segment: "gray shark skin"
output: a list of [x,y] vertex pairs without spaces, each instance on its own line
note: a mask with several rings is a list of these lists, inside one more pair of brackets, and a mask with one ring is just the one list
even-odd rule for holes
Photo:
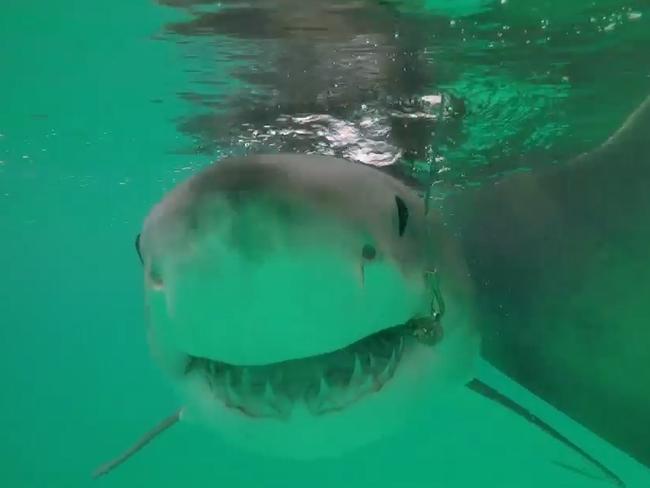
[[523,173],[448,197],[443,206],[446,221],[458,238],[478,292],[483,356],[506,374],[644,463],[650,466],[650,416],[646,407],[650,402],[650,382],[642,380],[650,374],[650,300],[650,258],[647,245],[650,235],[650,98],[646,98],[609,139],[597,148],[569,162],[528,173]]
[[[521,321],[520,308],[553,287],[563,300],[589,287],[601,290],[611,305],[615,292],[607,281],[590,280],[611,258],[602,250],[613,244],[629,243],[630,257],[647,261],[647,252],[637,239],[650,235],[647,216],[650,200],[646,187],[650,173],[650,101],[649,97],[602,146],[564,165],[506,178],[495,184],[448,196],[440,209],[429,209],[413,190],[379,170],[332,157],[285,154],[226,159],[210,166],[172,190],[149,214],[136,244],[144,269],[150,340],[155,359],[187,395],[200,403],[194,414],[234,437],[246,430],[246,442],[261,429],[259,419],[282,418],[283,438],[308,427],[316,437],[333,417],[341,431],[373,413],[381,421],[367,430],[386,432],[397,426],[386,424],[397,403],[415,405],[423,392],[464,386],[504,406],[580,454],[616,485],[625,486],[616,474],[545,422],[472,375],[481,333],[484,357],[525,386],[534,383],[517,352],[526,333],[557,365],[539,374],[549,379],[556,372],[572,389],[584,382],[602,386],[593,368],[618,368],[623,375],[644,371],[643,357],[626,356],[627,350],[613,348],[632,336],[644,346],[649,342],[647,328],[640,327],[647,314],[634,321],[611,322],[588,331],[589,339],[569,341],[571,334],[587,333],[573,328],[560,300],[555,302],[537,322]],[[318,288],[300,299],[286,295],[314,285],[312,267],[321,258],[330,263],[344,293],[323,298]],[[150,440],[186,415],[186,406],[150,432],[126,454],[97,470],[96,477],[109,472]],[[251,306],[243,319],[227,307],[237,294],[221,297],[232,284],[236,293],[251,292]],[[419,316],[443,329],[434,341],[422,340],[421,330],[403,327]],[[426,316],[434,294],[426,277],[434,272],[439,282],[441,322]],[[314,327],[309,320],[292,325],[290,318],[319,309],[329,330]],[[334,363],[351,356],[344,387],[328,376]],[[376,371],[375,337],[395,345]],[[263,300],[269,286],[278,287],[285,300],[277,310]],[[630,396],[597,405],[617,413]],[[268,365],[279,365],[288,379],[277,383]],[[314,394],[308,373],[296,375],[298,369],[322,376]],[[257,273],[255,281],[238,283],[236,276]],[[289,273],[288,285],[279,284],[279,269]],[[297,404],[302,404],[305,415],[294,422]],[[270,430],[255,439],[262,442],[277,434]],[[256,394],[253,375],[265,381]],[[638,381],[621,386],[623,392],[638,387]],[[345,320],[352,310],[362,310],[355,320]],[[580,360],[592,364],[592,369],[581,370]],[[375,381],[375,388],[363,389],[369,378]],[[256,418],[252,430],[245,429],[251,418]],[[372,358],[361,367],[363,354]],[[262,290],[245,288],[255,282]],[[264,311],[264,321],[254,314]]]
[[[95,476],[104,475],[182,417],[212,425],[225,436],[247,448],[290,457],[311,458],[338,454],[381,438],[407,421],[426,395],[462,388],[471,378],[479,344],[475,326],[472,286],[463,260],[436,212],[426,212],[422,201],[412,189],[375,168],[327,156],[284,154],[225,159],[210,166],[173,189],[149,214],[135,245],[143,265],[149,340],[154,358],[185,396],[188,405],[154,429],[124,455],[96,470]],[[444,303],[432,281],[432,275],[444,283]],[[444,310],[444,337],[435,316]]]

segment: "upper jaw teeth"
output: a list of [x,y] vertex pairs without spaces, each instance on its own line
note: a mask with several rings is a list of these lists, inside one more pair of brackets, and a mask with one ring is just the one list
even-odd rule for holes
[[[377,391],[393,377],[405,352],[415,341],[422,342],[416,333],[408,329],[395,328],[375,334],[341,350],[319,356],[260,366],[237,366],[190,356],[186,372],[197,370],[206,377],[206,381],[212,391],[226,406],[235,408],[250,416],[288,418],[296,402],[303,402],[312,414],[317,415],[341,409],[370,393]],[[407,335],[404,330],[411,331]]]
[[378,379],[382,384],[386,382],[394,373],[397,364],[396,349],[393,349],[390,357],[383,371],[378,375]]
[[394,374],[404,350],[404,340],[395,338],[371,342],[360,347],[348,348],[324,355],[269,365],[241,367],[201,358],[191,358],[187,372],[198,371],[204,376],[211,390],[225,405],[256,417],[272,417],[287,418],[296,402],[303,402],[312,414],[317,415],[343,408],[363,396],[381,388]]
[[350,379],[350,386],[358,386],[362,383],[364,378],[364,374],[362,368],[361,361],[358,354],[354,353],[354,364],[351,378]]

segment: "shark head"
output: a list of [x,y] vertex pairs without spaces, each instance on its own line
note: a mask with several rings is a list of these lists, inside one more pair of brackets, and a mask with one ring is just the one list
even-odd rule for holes
[[[274,455],[307,458],[339,454],[386,436],[415,415],[429,400],[466,383],[472,376],[472,365],[478,353],[477,335],[473,326],[472,290],[465,266],[436,212],[425,212],[424,204],[412,189],[377,169],[330,157],[282,154],[225,159],[204,169],[172,190],[149,213],[136,243],[143,265],[149,340],[154,357],[186,397],[185,417],[212,425],[240,446]],[[444,314],[434,320],[431,309],[444,306]]]

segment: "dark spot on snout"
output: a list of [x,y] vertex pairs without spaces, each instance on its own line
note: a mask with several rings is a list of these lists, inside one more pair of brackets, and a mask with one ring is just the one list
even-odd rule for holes
[[362,257],[366,260],[373,260],[376,256],[376,250],[374,246],[367,244],[365,244],[362,249]]

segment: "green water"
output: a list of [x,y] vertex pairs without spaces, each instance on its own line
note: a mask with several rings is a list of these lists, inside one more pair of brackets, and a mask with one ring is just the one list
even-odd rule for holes
[[[178,181],[230,148],[214,145],[183,125],[206,108],[178,94],[197,90],[191,67],[202,59],[200,47],[189,60],[187,45],[157,39],[166,24],[183,16],[178,10],[147,1],[55,1],[33,3],[10,1],[0,6],[0,342],[3,351],[0,357],[0,485],[5,487],[152,486],[429,486],[430,472],[437,472],[437,486],[458,486],[458,480],[485,486],[516,486],[480,474],[481,449],[492,450],[500,443],[485,445],[468,434],[457,439],[457,452],[463,452],[463,445],[475,446],[469,459],[450,456],[439,465],[419,449],[423,439],[400,438],[378,454],[366,453],[339,460],[305,465],[252,457],[233,449],[211,433],[191,426],[175,428],[105,480],[92,481],[89,474],[99,464],[119,452],[156,421],[177,408],[178,402],[165,379],[149,359],[143,322],[141,268],[132,243],[150,206]],[[509,170],[561,161],[596,145],[647,95],[650,73],[647,50],[650,40],[650,13],[645,2],[604,2],[593,15],[587,2],[513,2],[511,10],[478,12],[475,18],[445,17],[428,11],[426,2],[397,7],[426,11],[442,39],[427,38],[443,74],[431,86],[466,98],[471,108],[462,128],[449,125],[446,142],[433,144],[447,158],[449,183],[475,183]],[[533,478],[525,461],[518,467],[522,486],[586,486],[586,480],[546,473],[539,465]],[[222,80],[211,96],[237,93],[238,81],[227,74],[232,65],[211,61],[209,72]],[[638,459],[650,460],[647,422],[633,442],[621,434]],[[631,468],[627,486],[649,486],[647,472]],[[646,388],[633,406],[641,419]],[[431,163],[418,157],[411,162],[415,168]],[[639,347],[634,354],[643,365],[645,348]],[[467,423],[481,426],[479,410]],[[501,447],[512,450],[516,432]],[[458,476],[468,468],[476,466],[473,476]],[[554,34],[547,40],[543,20]],[[505,434],[490,431],[493,440]],[[640,370],[640,382],[650,374]],[[245,64],[245,58],[228,62]]]

